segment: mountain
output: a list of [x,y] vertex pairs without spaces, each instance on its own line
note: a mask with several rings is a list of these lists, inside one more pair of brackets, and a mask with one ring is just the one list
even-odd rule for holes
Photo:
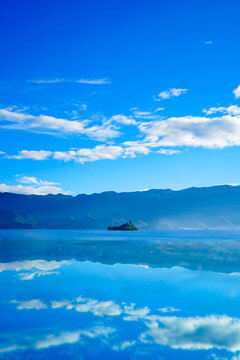
[[240,186],[232,186],[225,185],[201,188],[190,188],[178,191],[153,189],[148,191],[127,192],[123,193],[109,192],[87,195],[81,194],[74,197],[60,194],[43,196],[33,195],[24,195],[9,193],[0,193],[0,228],[28,228],[51,229],[105,229],[109,226],[118,226],[132,219],[139,229],[240,229]]

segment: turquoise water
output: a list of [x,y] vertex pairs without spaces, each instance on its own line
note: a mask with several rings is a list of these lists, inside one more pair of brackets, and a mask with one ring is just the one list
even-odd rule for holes
[[240,360],[240,232],[202,232],[198,231],[160,232],[136,232],[132,233],[97,231],[62,231],[2,230],[0,236],[0,358],[7,359],[193,359]]

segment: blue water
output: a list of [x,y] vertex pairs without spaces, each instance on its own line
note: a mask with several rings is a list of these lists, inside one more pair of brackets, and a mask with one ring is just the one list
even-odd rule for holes
[[191,359],[240,360],[240,232],[185,231],[170,232],[136,232],[132,233],[97,231],[62,231],[2,230],[0,237],[0,358],[7,359],[156,359]]

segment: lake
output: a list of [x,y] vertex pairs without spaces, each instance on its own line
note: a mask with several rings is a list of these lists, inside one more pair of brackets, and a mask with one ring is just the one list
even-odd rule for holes
[[175,359],[240,360],[240,232],[220,231],[149,231],[129,232],[87,231],[0,230],[0,358],[7,359],[138,359]]

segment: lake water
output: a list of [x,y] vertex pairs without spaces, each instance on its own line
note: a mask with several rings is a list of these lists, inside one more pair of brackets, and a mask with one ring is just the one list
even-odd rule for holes
[[153,232],[141,231],[132,233],[99,231],[62,231],[2,230],[0,237],[0,358],[7,359],[141,359],[186,359],[240,360],[240,232],[191,231]]

